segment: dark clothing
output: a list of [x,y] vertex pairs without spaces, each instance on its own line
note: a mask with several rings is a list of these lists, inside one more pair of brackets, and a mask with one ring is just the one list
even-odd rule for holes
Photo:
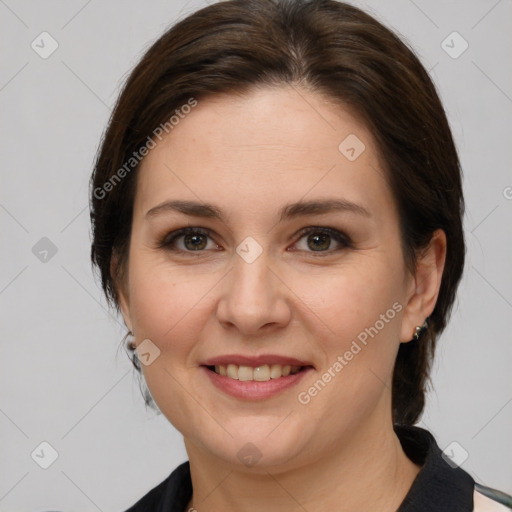
[[[422,467],[397,512],[473,512],[473,495],[475,488],[475,482],[471,476],[459,467],[454,468],[445,459],[433,436],[427,430],[417,427],[395,426],[395,431],[407,456],[415,463]],[[192,485],[189,464],[188,460],[179,466],[162,482],[150,491],[126,512],[186,512],[186,508],[192,496]]]

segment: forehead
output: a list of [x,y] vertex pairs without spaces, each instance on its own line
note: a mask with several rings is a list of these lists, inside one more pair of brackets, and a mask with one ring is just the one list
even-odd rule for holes
[[293,87],[255,89],[244,95],[218,95],[198,100],[197,106],[181,118],[168,135],[144,158],[139,171],[136,206],[146,210],[175,193],[196,199],[211,200],[217,197],[229,199],[235,192],[246,209],[268,206],[269,200],[295,200],[311,193],[318,195],[337,191],[349,200],[368,203],[381,201],[383,207],[391,199],[372,134],[350,109],[337,104],[322,95]]
[[189,156],[204,151],[226,150],[241,151],[257,148],[259,154],[264,149],[273,150],[283,153],[288,149],[287,157],[292,158],[292,152],[301,153],[321,150],[329,152],[335,157],[339,156],[338,143],[348,135],[355,132],[369,145],[373,147],[373,137],[351,108],[337,103],[321,94],[289,86],[281,87],[255,87],[243,94],[229,94],[211,95],[203,99],[199,99],[197,106],[172,129],[169,139],[174,139],[175,147],[185,141],[193,143],[180,148],[180,152]]

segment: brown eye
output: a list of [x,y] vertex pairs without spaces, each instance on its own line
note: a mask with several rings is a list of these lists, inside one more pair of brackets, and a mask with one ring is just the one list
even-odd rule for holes
[[204,235],[200,234],[188,234],[183,237],[184,245],[187,249],[192,250],[197,250],[204,249],[207,244],[207,239]]
[[308,246],[314,250],[318,250],[323,251],[329,249],[331,243],[331,239],[330,235],[323,233],[318,234],[313,234],[308,236],[307,240]]
[[[309,227],[300,232],[300,241],[295,245],[299,245],[303,238],[306,241],[298,249],[307,252],[319,253],[326,252],[331,253],[344,248],[352,246],[350,238],[342,232],[332,228],[324,227]],[[337,244],[339,248],[335,248]]]
[[[208,244],[210,237],[210,231],[200,228],[187,227],[180,229],[169,234],[158,244],[158,247],[171,251],[180,252],[202,252],[208,248]],[[216,249],[218,246],[212,242],[211,242]]]

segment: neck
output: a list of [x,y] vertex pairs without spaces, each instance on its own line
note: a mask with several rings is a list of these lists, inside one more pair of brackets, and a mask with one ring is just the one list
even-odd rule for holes
[[345,439],[336,446],[327,447],[324,453],[309,464],[278,472],[274,466],[265,471],[254,472],[211,459],[185,440],[189,457],[194,494],[186,510],[193,507],[200,512],[208,512],[216,510],[258,512],[281,512],[285,510],[298,510],[312,512],[328,510],[342,510],[346,512],[358,512],[365,510],[395,511],[404,499],[420,469],[404,453],[390,421],[383,427],[382,418],[379,428],[358,426],[349,440]]

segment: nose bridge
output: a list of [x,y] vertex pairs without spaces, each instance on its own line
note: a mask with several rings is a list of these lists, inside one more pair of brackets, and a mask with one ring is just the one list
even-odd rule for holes
[[241,294],[239,298],[244,300],[253,299],[247,302],[254,302],[263,301],[263,296],[268,294],[270,286],[269,280],[270,268],[267,254],[260,254],[254,261],[245,259],[238,254],[234,259],[234,266],[232,274],[234,288],[230,291]]
[[237,248],[237,252],[234,256],[232,271],[226,276],[226,282],[218,308],[218,315],[219,321],[236,325],[241,331],[254,332],[265,325],[270,324],[285,324],[289,319],[289,309],[286,303],[284,292],[279,280],[274,276],[268,256],[268,251],[264,251],[261,245],[256,245],[254,239],[242,242]]

